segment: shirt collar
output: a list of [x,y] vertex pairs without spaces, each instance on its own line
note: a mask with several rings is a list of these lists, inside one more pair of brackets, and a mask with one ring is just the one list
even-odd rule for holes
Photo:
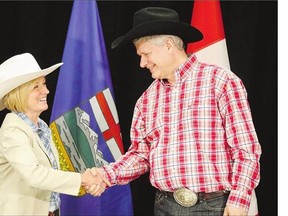
[[[175,84],[181,83],[185,81],[190,75],[191,71],[190,69],[192,66],[197,60],[196,55],[194,54],[190,54],[192,55],[189,55],[185,62],[181,64],[181,65],[176,68],[175,73],[176,80]],[[163,85],[167,86],[171,86],[171,84],[165,80],[159,80]]]
[[13,112],[17,115],[31,127],[34,132],[38,132],[36,131],[40,130],[44,132],[45,132],[50,129],[49,128],[47,125],[42,119],[38,118],[38,120],[37,125],[33,123],[30,119],[25,113],[21,112]]

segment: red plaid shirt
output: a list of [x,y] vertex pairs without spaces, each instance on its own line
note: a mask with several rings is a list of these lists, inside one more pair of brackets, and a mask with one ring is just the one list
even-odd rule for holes
[[260,177],[259,164],[261,149],[252,120],[250,109],[247,99],[247,93],[240,79],[233,73],[214,66],[198,62],[194,54],[188,60],[175,71],[176,83],[172,85],[156,79],[137,101],[134,112],[131,130],[131,145],[128,151],[120,160],[105,167],[107,176],[112,184],[126,184],[146,172],[150,170],[150,180],[152,185],[160,190],[171,191],[184,187],[196,192],[212,192],[227,189],[231,191],[227,204],[248,210],[250,202],[252,190],[258,185]]

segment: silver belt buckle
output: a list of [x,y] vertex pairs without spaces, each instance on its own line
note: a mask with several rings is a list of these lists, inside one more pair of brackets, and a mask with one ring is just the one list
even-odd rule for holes
[[198,199],[196,194],[192,191],[186,188],[180,188],[173,192],[173,196],[176,202],[182,206],[186,207],[190,207],[194,206],[197,202]]

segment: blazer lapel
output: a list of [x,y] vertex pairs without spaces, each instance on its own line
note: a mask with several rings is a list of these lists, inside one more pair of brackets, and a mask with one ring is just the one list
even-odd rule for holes
[[[52,167],[53,167],[52,162],[50,160],[48,151],[44,145],[44,144],[39,137],[35,131],[34,135],[35,134],[37,142],[40,147],[46,155],[47,158],[51,166]],[[59,162],[59,158],[58,154],[57,149],[56,149],[54,144],[53,144],[49,146],[51,147],[52,153],[53,153],[57,164],[57,168],[59,168],[60,167]],[[54,142],[50,139],[50,144],[51,144],[52,141],[52,143]]]

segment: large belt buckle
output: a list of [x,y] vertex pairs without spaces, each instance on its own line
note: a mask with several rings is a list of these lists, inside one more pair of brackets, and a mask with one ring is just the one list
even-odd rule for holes
[[194,206],[197,202],[198,199],[196,194],[192,191],[186,188],[180,188],[173,192],[173,196],[176,202],[182,206],[186,207],[190,207]]

